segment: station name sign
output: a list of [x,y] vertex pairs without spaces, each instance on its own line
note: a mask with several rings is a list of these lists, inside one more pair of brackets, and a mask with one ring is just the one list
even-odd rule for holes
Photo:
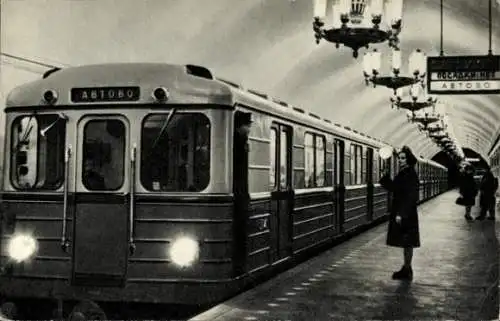
[[140,88],[135,86],[136,87],[97,87],[75,88],[71,88],[71,101],[76,103],[93,102],[117,102],[138,101],[140,98]]
[[500,55],[487,55],[483,56],[449,56],[427,57],[427,80],[428,92],[431,94],[500,94]]

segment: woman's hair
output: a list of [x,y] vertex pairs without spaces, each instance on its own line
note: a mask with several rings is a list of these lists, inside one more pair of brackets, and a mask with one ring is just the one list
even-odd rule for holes
[[416,157],[408,146],[403,146],[400,152],[404,153],[406,155],[406,159],[407,163],[409,166],[413,166],[417,163],[417,159]]

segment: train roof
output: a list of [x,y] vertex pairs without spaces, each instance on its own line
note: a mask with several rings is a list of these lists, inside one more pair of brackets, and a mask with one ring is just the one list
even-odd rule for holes
[[7,97],[6,108],[13,107],[27,107],[40,106],[44,92],[51,89],[56,91],[59,96],[55,106],[76,105],[71,99],[70,94],[72,88],[96,88],[140,86],[140,98],[136,101],[114,101],[113,104],[153,104],[158,102],[152,97],[153,91],[159,87],[167,88],[170,92],[169,103],[209,104],[232,105],[232,94],[228,86],[213,80],[210,71],[202,67],[191,65],[180,65],[161,63],[111,63],[71,67],[46,72],[43,78],[19,86],[12,90]]

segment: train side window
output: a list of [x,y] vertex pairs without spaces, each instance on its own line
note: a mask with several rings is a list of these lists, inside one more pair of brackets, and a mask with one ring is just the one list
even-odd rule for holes
[[150,191],[157,191],[178,192],[182,191],[197,192],[204,190],[208,186],[210,178],[210,137],[211,129],[209,120],[203,113],[176,113],[167,122],[168,114],[151,114],[144,119],[142,127],[141,148],[141,184]]
[[356,168],[355,172],[356,180],[356,184],[358,185],[363,183],[362,180],[362,163],[363,157],[362,152],[363,154],[362,146],[358,145],[356,145]]
[[351,144],[350,147],[350,181],[351,185],[355,185],[357,184],[356,175],[357,170],[356,165],[356,146],[355,144]]
[[277,133],[277,129],[275,128],[271,128],[270,147],[270,173],[269,171],[270,177],[270,188],[274,190],[276,186],[276,172],[277,174],[276,168],[277,164],[276,157],[276,153]]
[[314,137],[311,133],[306,133],[305,136],[305,143],[304,141],[305,148],[304,153],[305,151],[305,187],[314,187],[314,151]]
[[344,174],[343,172],[344,178],[344,186],[351,185],[351,176],[350,171],[351,173],[351,156],[350,151],[351,153],[351,147],[347,148],[347,146],[352,146],[353,145],[350,143],[344,144],[344,157],[343,161],[344,167]]
[[280,188],[282,189],[286,189],[289,185],[287,172],[290,165],[288,163],[289,150],[288,149],[288,138],[287,131],[285,128],[281,128],[280,135]]
[[325,141],[325,137],[321,136],[316,136],[316,143],[315,147],[316,151],[316,186],[319,187],[323,187],[325,184],[325,173],[326,175],[325,162],[326,152],[325,150],[326,146]]
[[20,116],[13,121],[11,135],[11,149],[12,153],[11,164],[11,180],[14,187],[18,189],[35,189],[54,190],[60,187],[64,179],[64,156],[66,132],[66,121],[59,121],[63,118],[56,114],[37,114],[39,115]]
[[125,163],[124,165],[126,131],[124,123],[116,119],[102,119],[98,120],[92,120],[86,123],[84,129],[84,141],[82,163],[83,168],[82,173],[82,184],[89,190],[117,190],[123,185],[124,181]]

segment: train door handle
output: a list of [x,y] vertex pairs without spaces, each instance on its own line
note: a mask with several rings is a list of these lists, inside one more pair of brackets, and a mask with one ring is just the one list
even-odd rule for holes
[[131,150],[130,159],[130,173],[129,182],[130,180],[129,189],[130,202],[129,215],[129,238],[128,242],[130,255],[133,255],[135,252],[136,246],[134,242],[134,231],[135,209],[135,185],[136,163],[136,144],[134,143]]
[[72,154],[72,146],[73,145],[69,144],[66,150],[65,155],[65,170],[64,174],[63,207],[62,232],[61,241],[61,247],[64,252],[68,251],[70,244],[69,240],[67,238],[67,220],[68,204],[69,182],[69,177],[70,161]]

